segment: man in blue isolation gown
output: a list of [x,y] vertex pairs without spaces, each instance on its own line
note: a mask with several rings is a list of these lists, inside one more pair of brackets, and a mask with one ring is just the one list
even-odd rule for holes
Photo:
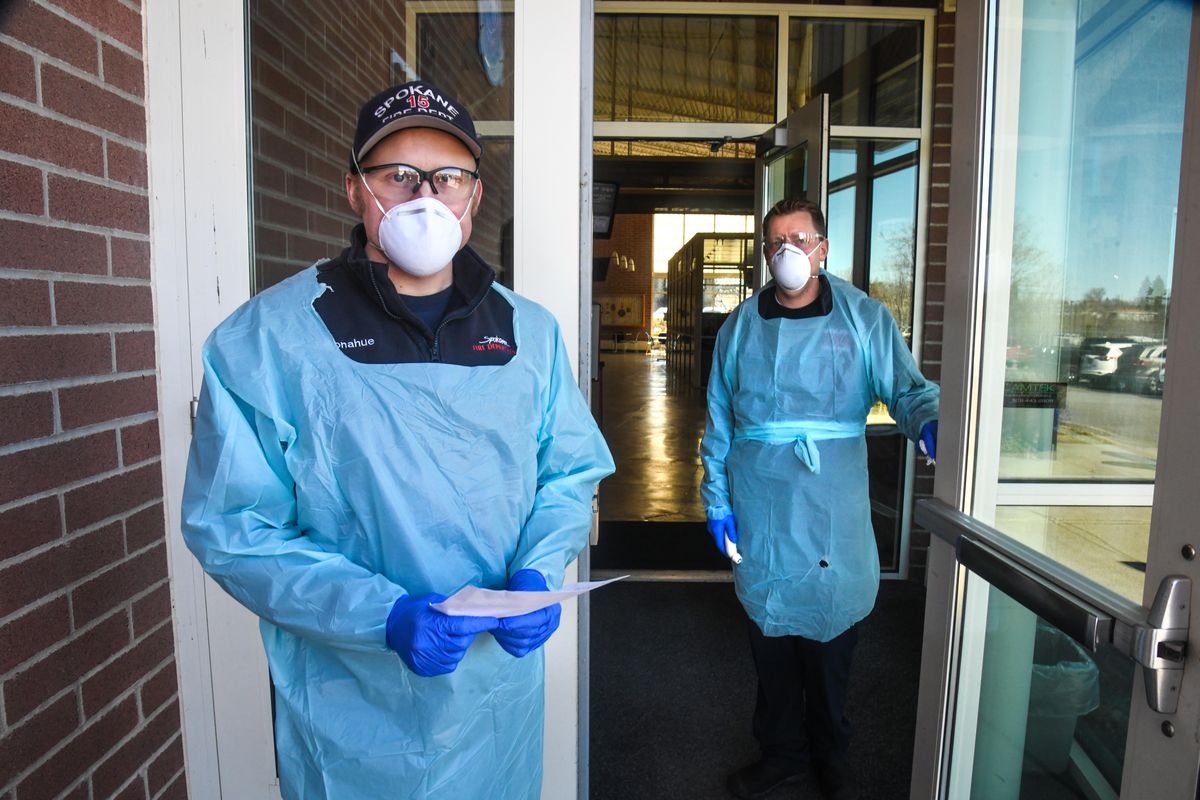
[[494,271],[466,246],[484,192],[478,169],[482,146],[466,108],[428,82],[391,87],[362,106],[345,179],[346,196],[361,223],[352,230],[348,249],[258,294],[215,330],[203,349],[204,382],[188,468],[183,508],[184,539],[206,570],[222,587],[259,617],[274,687],[276,744],[282,792],[285,798],[538,798],[542,774],[543,644],[559,625],[559,606],[507,619],[449,616],[429,607],[465,586],[542,592],[561,584],[565,569],[588,540],[595,486],[614,469],[611,457],[576,384],[556,322],[545,309],[494,283]]
[[879,565],[869,503],[865,422],[873,403],[883,400],[902,433],[935,455],[939,389],[922,377],[892,316],[883,305],[821,268],[829,250],[824,218],[818,206],[803,200],[784,200],[771,209],[764,220],[764,252],[775,279],[731,314],[719,331],[708,387],[708,418],[700,452],[705,472],[702,487],[709,531],[722,553],[736,545],[742,560],[734,566],[735,590],[750,619],[750,640],[759,684],[752,728],[763,752],[760,760],[730,775],[727,786],[739,798],[763,797],[779,785],[796,782],[810,765],[827,798],[856,797],[852,772],[846,761],[850,731],[844,712],[857,623],[872,610],[878,589]]

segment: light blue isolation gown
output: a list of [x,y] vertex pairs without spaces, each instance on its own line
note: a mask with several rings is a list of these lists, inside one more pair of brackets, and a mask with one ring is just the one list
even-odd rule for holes
[[283,796],[294,800],[386,798],[539,798],[542,770],[543,652],[518,659],[505,652],[488,632],[478,636],[455,672],[434,678],[416,676],[385,643],[385,623],[394,601],[403,594],[452,593],[467,585],[498,589],[519,569],[539,569],[554,589],[589,535],[593,490],[614,464],[573,377],[555,319],[543,308],[494,285],[513,306],[517,354],[507,365],[466,367],[439,363],[359,364],[341,353],[311,303],[324,290],[313,267],[253,298],[217,328],[204,346],[204,381],[182,503],[184,538],[207,572],[231,595],[262,618],[261,629],[276,693],[276,739]]
[[[884,401],[903,434],[915,442],[924,424],[937,419],[939,389],[922,377],[888,309],[845,281],[821,271],[831,286],[833,306],[829,315],[798,319],[763,319],[758,310],[758,295],[742,303],[727,319],[718,333],[708,388],[708,419],[701,445],[703,501],[710,516],[733,510],[743,562],[734,568],[735,589],[748,615],[767,636],[795,635],[828,642],[865,617],[873,607],[879,584],[879,565],[869,503],[865,421],[876,399]],[[773,282],[760,291],[776,291]]]

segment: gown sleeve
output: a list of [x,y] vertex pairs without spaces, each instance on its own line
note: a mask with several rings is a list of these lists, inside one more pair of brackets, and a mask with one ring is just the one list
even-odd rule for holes
[[386,651],[385,623],[392,605],[406,590],[338,553],[324,550],[299,527],[294,483],[285,463],[284,451],[293,434],[290,427],[246,403],[229,388],[216,369],[206,346],[204,379],[187,468],[182,507],[183,539],[209,575],[236,600],[263,619],[301,637],[355,650]]
[[923,425],[938,419],[940,388],[922,375],[908,346],[890,313],[879,305],[877,322],[872,329],[870,347],[872,388],[877,398],[883,401],[903,434],[914,442],[918,440]]
[[538,432],[537,482],[531,511],[522,528],[517,549],[509,569],[510,576],[523,569],[536,569],[545,576],[551,590],[561,586],[566,568],[588,542],[592,521],[592,501],[598,481],[615,471],[609,450],[575,381],[558,328],[555,324],[550,331],[553,338],[550,377],[544,397],[541,426]]
[[704,474],[701,486],[701,494],[707,516],[723,516],[731,512],[731,504],[725,460],[731,446],[734,424],[734,416],[732,408],[732,390],[726,368],[726,362],[738,354],[728,352],[730,338],[740,309],[729,316],[718,332],[707,389],[707,413],[706,424],[700,447],[700,453]]

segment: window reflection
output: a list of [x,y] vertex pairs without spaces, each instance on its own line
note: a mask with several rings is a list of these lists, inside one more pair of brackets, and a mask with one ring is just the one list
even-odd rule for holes
[[830,124],[914,127],[920,126],[920,96],[922,61],[921,23],[916,21],[796,19],[790,20],[788,112],[799,109],[815,96],[825,93],[830,95]]
[[594,90],[594,119],[623,121],[774,122],[777,19],[769,17],[684,15],[600,14],[595,17]]
[[1167,2],[1114,2],[1101,18],[1073,5],[1025,4],[1020,32],[1021,103],[1008,113],[1018,115],[1010,249],[993,243],[993,257],[1008,250],[1011,274],[1000,475],[1003,480],[1115,480],[1146,483],[1154,479],[1161,390],[1166,378],[1166,329],[1174,240],[1191,4],[1174,0]]
[[514,96],[513,87],[513,14],[509,12],[482,12],[478,13],[423,13],[416,16],[417,40],[416,64],[419,75],[440,86],[452,87],[456,97],[470,109],[474,120],[509,121],[513,119]]
[[[825,269],[865,290],[891,311],[905,337],[911,342],[917,193],[917,142],[909,140],[832,138],[829,151],[828,226],[830,249]],[[879,402],[868,417],[868,466],[873,525],[883,572],[899,570],[907,448],[885,406]]]
[[831,140],[828,220],[830,247],[827,269],[833,274],[855,283],[885,305],[893,315],[906,339],[911,342],[913,311],[912,305],[916,263],[917,143],[911,140],[892,140],[835,138]]
[[952,766],[951,785],[960,786],[959,796],[975,798],[1009,797],[1030,800],[1116,797],[1121,785],[1132,695],[1143,688],[1134,682],[1134,663],[1108,644],[1093,653],[1004,593],[971,574],[967,590],[972,616],[985,615],[986,621],[975,629],[982,632],[982,661],[964,667],[961,676],[971,675],[970,688],[961,691],[955,726],[974,731],[973,759],[957,759]]
[[1047,555],[1075,571],[1139,604],[1142,600],[1151,512],[1150,506],[999,506],[996,511],[996,527],[1023,544]]

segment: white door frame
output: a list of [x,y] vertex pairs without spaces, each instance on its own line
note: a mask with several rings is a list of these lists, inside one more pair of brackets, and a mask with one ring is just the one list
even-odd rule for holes
[[207,579],[183,542],[179,526],[183,479],[191,433],[191,405],[200,387],[199,349],[209,331],[250,295],[250,264],[244,7],[235,0],[168,0],[145,7],[148,129],[153,265],[159,374],[159,399],[168,551],[187,780],[190,798],[246,797],[267,799],[277,797],[266,663],[255,619]]
[[[246,9],[238,0],[162,0],[145,7],[149,160],[154,281],[165,507],[181,710],[190,798],[278,798],[265,661],[255,619],[206,579],[183,542],[178,524],[190,434],[190,406],[199,391],[199,349],[208,331],[250,296],[250,208],[246,58]],[[583,21],[592,4],[525,0],[517,4],[515,50],[516,79],[514,241],[516,290],[546,306],[558,318],[572,366],[581,367],[581,319],[586,290],[580,276],[588,259],[580,219],[590,184],[590,129],[584,150],[584,114],[562,114],[590,91],[591,75],[582,73]],[[544,797],[572,799],[580,792],[578,606],[566,605],[559,631],[546,648],[547,662]],[[523,166],[545,161],[582,166],[562,171],[551,188]],[[555,102],[526,102],[541,97]]]
[[[591,108],[576,111],[581,97],[590,95],[592,75],[581,70],[583,14],[591,15],[590,1],[522,0],[516,4],[514,48],[515,82],[514,115],[514,264],[514,290],[548,308],[560,324],[570,362],[580,383],[588,385],[591,366],[581,362],[581,346],[589,339],[582,326],[582,278],[585,266],[590,287],[590,236],[582,237],[582,196],[591,194],[591,150],[581,151],[584,112],[590,117]],[[564,603],[559,630],[546,644],[545,724],[542,797],[574,800],[580,790],[581,757],[579,627],[579,603]],[[540,163],[575,165],[574,170],[533,170]],[[570,564],[564,581],[578,580],[578,562]]]

